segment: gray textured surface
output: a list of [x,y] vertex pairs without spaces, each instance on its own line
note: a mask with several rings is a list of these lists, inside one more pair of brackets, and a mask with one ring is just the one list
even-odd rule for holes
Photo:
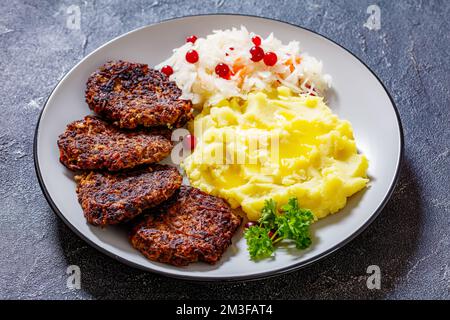
[[[450,1],[380,1],[382,25],[378,32],[362,27],[368,16],[366,9],[372,1],[217,1],[184,1],[172,0],[142,1],[69,1],[10,1],[2,3],[0,10],[0,84],[1,109],[0,128],[0,202],[2,210],[0,217],[0,298],[42,299],[173,298],[413,298],[450,298],[450,199],[449,194],[450,100],[449,28]],[[364,233],[336,254],[305,269],[275,278],[254,282],[214,284],[194,283],[170,279],[139,271],[123,265],[97,252],[72,233],[52,212],[42,194],[35,176],[32,155],[34,129],[39,113],[52,89],[68,70],[85,55],[110,39],[135,28],[170,17],[211,12],[247,13],[279,19],[310,28],[340,43],[366,62],[379,76],[389,89],[400,111],[406,141],[404,162],[399,183],[393,197],[379,217]],[[71,264],[80,265],[82,272],[82,289],[73,291],[66,288],[66,267]],[[366,267],[373,264],[379,265],[382,272],[382,290],[367,290],[366,285]],[[74,4],[81,8],[81,30],[71,30],[66,27],[66,8]]]

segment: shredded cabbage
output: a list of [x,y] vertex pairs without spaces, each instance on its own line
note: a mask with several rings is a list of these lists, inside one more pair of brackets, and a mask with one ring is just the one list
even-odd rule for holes
[[[182,46],[173,50],[173,55],[154,68],[160,69],[165,65],[170,65],[175,72],[169,77],[182,89],[182,99],[190,99],[195,106],[211,105],[216,104],[224,99],[235,97],[247,98],[247,94],[256,90],[264,90],[268,91],[280,85],[288,86],[293,92],[312,94],[322,96],[331,85],[331,76],[322,73],[322,62],[304,52],[300,51],[299,41],[292,41],[285,45],[271,33],[266,39],[262,39],[261,47],[267,52],[275,52],[278,58],[277,63],[271,67],[266,66],[263,61],[255,62],[251,61],[250,48],[254,45],[250,39],[256,34],[249,31],[242,25],[240,29],[234,28],[226,30],[216,30],[205,38],[198,38],[195,43],[187,42]],[[229,80],[221,78],[215,74],[215,68],[218,63],[226,63],[234,73]],[[194,64],[187,62],[185,58],[186,52],[191,49],[197,50],[200,60]]]

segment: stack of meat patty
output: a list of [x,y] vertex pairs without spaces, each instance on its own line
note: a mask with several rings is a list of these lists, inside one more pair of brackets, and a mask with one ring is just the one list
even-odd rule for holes
[[182,186],[182,178],[177,168],[157,163],[170,155],[172,148],[171,129],[181,127],[192,118],[192,102],[180,99],[181,90],[162,73],[143,64],[120,61],[111,61],[102,66],[88,78],[85,100],[97,116],[90,115],[81,120],[70,123],[58,141],[61,162],[69,169],[79,173],[75,176],[78,198],[87,221],[96,226],[104,226],[132,221],[131,243],[149,259],[181,266],[198,261],[213,263],[218,261],[231,242],[232,237],[241,222],[241,218],[235,214],[224,200],[207,194],[188,186]]

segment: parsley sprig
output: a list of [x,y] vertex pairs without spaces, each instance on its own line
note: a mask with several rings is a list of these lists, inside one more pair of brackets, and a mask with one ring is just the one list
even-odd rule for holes
[[307,249],[312,243],[309,228],[315,217],[310,210],[301,208],[299,206],[297,198],[290,198],[287,204],[282,206],[279,213],[277,209],[277,203],[272,199],[266,200],[265,205],[261,211],[261,215],[257,225],[253,225],[246,229],[244,236],[247,241],[247,246],[251,259],[256,260],[271,257],[276,249],[275,245],[284,240],[290,240],[294,242],[297,249]]

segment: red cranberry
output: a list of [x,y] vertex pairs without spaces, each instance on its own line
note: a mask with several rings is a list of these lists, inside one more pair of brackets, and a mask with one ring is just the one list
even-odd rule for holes
[[186,42],[190,42],[194,44],[198,38],[196,37],[198,36],[192,35],[186,38]]
[[253,36],[252,39],[253,44],[256,46],[260,46],[261,44],[261,38],[258,36]]
[[188,134],[183,138],[183,144],[184,148],[192,151],[195,149],[196,143],[196,139],[194,135]]
[[250,50],[251,58],[252,61],[256,62],[261,61],[264,57],[264,51],[261,47],[257,46],[253,46]]
[[199,56],[197,51],[192,49],[187,52],[185,57],[187,61],[187,62],[191,63],[195,63],[199,60]]
[[268,66],[274,66],[276,64],[277,60],[277,55],[273,52],[266,52],[264,56],[264,63]]
[[310,90],[309,95],[314,96],[316,96],[315,89],[312,89],[311,91],[311,87],[308,83],[304,85],[306,86],[305,87]]
[[274,236],[275,232],[274,230],[270,230],[268,234],[269,238],[272,238]]
[[162,67],[161,72],[165,74],[165,75],[169,77],[169,76],[173,74],[173,68],[171,67],[172,66],[166,65]]
[[219,63],[215,68],[215,73],[220,77],[225,79],[229,79],[230,77],[230,69],[228,65],[223,63]]

